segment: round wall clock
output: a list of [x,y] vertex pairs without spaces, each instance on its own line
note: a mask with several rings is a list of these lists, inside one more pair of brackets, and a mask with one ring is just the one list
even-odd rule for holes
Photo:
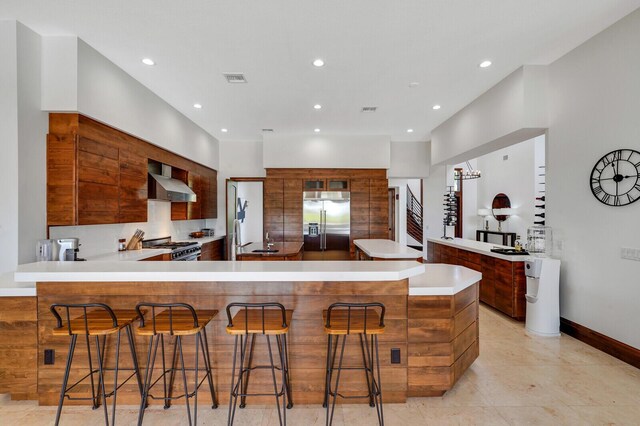
[[590,184],[593,195],[602,203],[611,206],[623,206],[628,205],[640,199],[640,152],[630,149],[620,149],[611,152],[602,157],[595,165],[591,174]]

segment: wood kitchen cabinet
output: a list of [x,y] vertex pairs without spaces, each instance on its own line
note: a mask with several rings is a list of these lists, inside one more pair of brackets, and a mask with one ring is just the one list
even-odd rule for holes
[[350,191],[350,246],[351,258],[355,257],[355,247],[353,243],[354,239],[388,238],[388,182],[385,169],[267,169],[267,175],[264,186],[264,232],[268,231],[273,242],[303,242],[303,191]]
[[221,239],[202,244],[201,247],[201,255],[200,260],[205,261],[215,261],[224,260],[224,238]]
[[464,266],[482,273],[482,279],[480,283],[480,300],[513,318],[520,320],[524,320],[526,312],[526,301],[525,297],[526,285],[526,279],[524,273],[524,261],[510,261],[450,246],[429,241],[427,248],[427,262],[432,263],[444,263]]
[[148,180],[148,160],[169,164],[181,180],[190,184],[199,197],[197,203],[172,203],[172,220],[212,218],[217,217],[217,172],[211,169],[167,151],[128,134],[79,114],[69,113],[51,113],[49,117],[49,132],[47,139],[47,226],[80,225],[143,222],[147,222]]
[[278,178],[271,178],[267,177],[264,182],[263,195],[263,230],[266,234],[268,231],[270,240],[274,242],[284,242],[284,179]]

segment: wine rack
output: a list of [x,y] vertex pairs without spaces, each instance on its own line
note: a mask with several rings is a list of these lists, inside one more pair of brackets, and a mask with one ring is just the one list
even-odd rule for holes
[[454,226],[457,224],[458,200],[456,196],[454,191],[453,186],[448,186],[448,190],[444,195],[444,203],[443,234],[442,239],[454,239],[447,236],[447,226]]

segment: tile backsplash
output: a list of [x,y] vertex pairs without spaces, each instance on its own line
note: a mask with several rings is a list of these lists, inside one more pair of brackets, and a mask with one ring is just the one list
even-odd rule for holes
[[117,251],[118,239],[123,238],[129,239],[138,228],[145,232],[145,239],[157,238],[170,236],[175,240],[188,238],[189,233],[204,228],[216,228],[216,219],[181,221],[171,221],[171,206],[169,202],[157,201],[148,201],[148,222],[135,223],[100,225],[68,226],[51,227],[49,234],[51,239],[62,238],[79,238],[81,244],[79,256],[85,258]]

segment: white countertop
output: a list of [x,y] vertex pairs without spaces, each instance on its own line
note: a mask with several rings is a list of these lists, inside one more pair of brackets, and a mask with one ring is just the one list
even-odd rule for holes
[[36,296],[36,289],[34,285],[29,287],[14,287],[0,288],[0,297],[32,297]]
[[[132,250],[121,252],[117,252],[107,253],[95,256],[88,257],[86,261],[138,261],[158,255],[170,253],[171,249],[143,249],[139,250]],[[223,239],[226,235],[217,235],[212,237],[177,239],[173,241],[180,242],[195,242],[201,245],[218,240]]]
[[183,262],[122,262],[114,261],[88,262],[43,262],[20,265],[14,276],[16,282],[117,282],[156,281],[161,282],[182,281],[187,282],[230,281],[393,281],[407,278],[424,273],[425,265],[412,261],[381,262],[341,261],[273,261],[269,262],[217,261]]
[[523,255],[507,255],[491,252],[491,248],[514,248],[512,247],[466,239],[456,238],[452,240],[447,240],[439,238],[427,238],[427,241],[432,242],[466,250],[500,259],[514,262],[515,261],[521,261],[530,260],[533,256]]
[[453,295],[480,281],[482,277],[481,273],[465,267],[455,265],[441,264],[427,264],[424,273],[409,278],[409,296]]
[[361,250],[370,257],[389,259],[416,259],[422,257],[422,252],[398,243],[394,241],[386,239],[361,239],[357,240],[354,240],[354,244]]

